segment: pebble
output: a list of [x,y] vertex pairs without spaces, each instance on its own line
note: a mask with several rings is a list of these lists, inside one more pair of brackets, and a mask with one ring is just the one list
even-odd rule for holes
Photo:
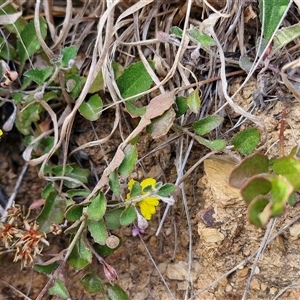
[[[188,280],[188,265],[186,262],[182,261],[180,261],[180,262],[167,265],[165,273],[168,278],[172,280],[180,280],[180,281],[184,280]],[[196,272],[192,270],[191,273],[191,277],[194,282],[196,280],[198,276],[197,272]]]
[[260,282],[257,280],[259,279],[253,278],[250,285],[250,288],[254,290],[260,290]]
[[291,235],[291,239],[294,240],[298,239],[300,234],[300,224],[295,224],[289,228],[290,233]]
[[225,288],[225,292],[229,293],[230,292],[231,292],[233,288],[232,287],[230,284],[227,284]]
[[209,243],[215,243],[223,241],[225,239],[224,235],[217,230],[218,229],[212,228],[203,228],[199,226],[198,227],[198,232],[200,236],[204,241],[204,242]]

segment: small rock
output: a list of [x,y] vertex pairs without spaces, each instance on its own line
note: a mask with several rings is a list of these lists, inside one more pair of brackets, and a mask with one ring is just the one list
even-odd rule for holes
[[270,288],[270,293],[271,295],[275,295],[277,293],[278,289],[274,287]]
[[230,292],[231,292],[233,288],[232,287],[230,284],[227,284],[225,288],[225,292],[229,293]]
[[254,290],[260,290],[260,282],[255,278],[253,278],[250,285],[250,288]]
[[163,263],[158,264],[158,268],[161,273],[164,273],[166,269],[167,265],[167,263],[165,262],[161,262]]
[[180,281],[182,282],[178,282],[177,285],[177,289],[180,290],[187,290],[188,286],[188,282],[186,281]]
[[[180,261],[180,262],[172,264],[168,264],[165,273],[168,278],[172,280],[188,280],[188,265],[186,262],[182,261]],[[197,272],[196,272],[192,270],[191,273],[191,277],[194,282],[196,280],[198,276]]]
[[231,172],[237,163],[238,162],[231,157],[226,155],[220,156],[213,156],[208,159],[204,160],[204,171],[208,179],[208,183],[211,189],[215,199],[216,204],[221,207],[235,206],[243,205],[243,203],[239,190],[229,186],[228,181],[229,176]]
[[209,243],[215,243],[223,241],[225,237],[223,237],[225,236],[216,229],[214,228],[203,228],[200,226],[198,226],[198,232],[200,236],[204,241],[204,242]]
[[261,291],[264,291],[262,292],[266,291],[267,287],[268,287],[265,283],[261,283]]
[[289,229],[291,235],[291,239],[294,240],[298,239],[298,238],[300,234],[300,224],[295,224],[289,228]]
[[248,268],[244,268],[236,271],[237,281],[240,282],[244,280],[245,280],[248,275],[249,270]]
[[222,279],[218,282],[223,286],[227,286],[228,282],[228,279],[226,277]]

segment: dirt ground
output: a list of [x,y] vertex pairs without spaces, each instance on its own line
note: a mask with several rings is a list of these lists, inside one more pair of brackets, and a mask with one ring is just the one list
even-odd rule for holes
[[[260,246],[265,230],[254,227],[247,220],[246,208],[237,191],[227,185],[227,180],[230,172],[234,165],[231,158],[223,154],[208,159],[191,174],[184,184],[188,209],[188,223],[181,195],[176,196],[176,205],[170,211],[160,234],[155,236],[160,216],[152,221],[143,240],[131,236],[131,231],[129,227],[114,233],[123,237],[124,245],[106,260],[117,270],[119,277],[118,282],[133,300],[146,299],[184,299],[187,286],[192,287],[187,299],[241,299],[251,270],[253,260],[231,273],[203,292],[209,285],[253,254]],[[255,269],[247,299],[274,299],[279,292],[290,286],[278,299],[299,299],[300,291],[297,286],[300,269],[298,249],[299,243],[300,226],[297,222],[271,241],[267,246]],[[21,270],[18,263],[12,263],[9,255],[3,266],[0,278],[32,299],[36,297],[48,279],[29,268]],[[158,178],[163,175],[168,182],[173,182],[175,173],[172,152],[176,151],[176,141],[148,156],[143,162],[143,167],[136,170],[136,175],[141,174]],[[16,182],[22,163],[20,153],[15,149],[8,155],[6,147],[2,147],[0,169],[2,187],[10,195]],[[30,167],[26,174],[18,194],[16,202],[28,206],[34,200],[39,199],[45,182],[37,177],[36,168]],[[78,282],[82,275],[81,272],[76,273],[67,266],[62,277],[71,292],[71,299],[103,299],[98,295],[86,296]],[[119,143],[117,134],[102,151],[92,148],[87,151],[98,174],[103,166],[103,151],[110,158]],[[285,214],[277,219],[271,236],[289,223],[293,218],[298,216],[300,207],[288,207]],[[276,108],[280,109],[280,102],[264,117],[271,122],[266,126],[272,129],[269,133],[270,146],[277,138],[278,132],[276,122],[272,116],[277,113]],[[295,132],[299,132],[298,111],[299,105],[295,104],[288,114],[287,123]],[[149,153],[157,146],[144,134],[139,143],[140,153]],[[2,282],[0,300],[23,299],[13,292],[11,288]],[[58,253],[66,244],[62,235],[59,243],[52,244],[49,249],[45,248],[44,255]],[[90,128],[79,134],[76,141],[79,145],[91,139],[94,129]],[[202,146],[195,145],[190,164],[197,162],[200,153],[205,150]],[[105,135],[110,130],[109,126],[101,132],[95,123],[96,132]],[[290,139],[287,128],[286,142],[288,151]],[[111,124],[111,115],[107,113],[107,124]],[[102,274],[101,267],[95,262],[95,268]],[[192,262],[189,274],[189,258]],[[5,140],[5,144],[11,144],[10,140]],[[189,225],[193,236],[189,236]],[[162,214],[164,209],[163,204],[160,208]],[[250,94],[243,90],[242,95]],[[50,296],[46,299],[56,299]],[[254,87],[250,85],[244,89]]]
[[[162,203],[142,238],[132,236],[132,228],[128,227],[112,232],[122,238],[123,244],[119,249],[107,258],[107,262],[116,269],[119,277],[117,282],[128,294],[131,300],[183,299],[208,300],[229,300],[242,299],[255,300],[288,299],[293,300],[300,299],[300,261],[299,250],[300,242],[299,205],[292,207],[288,206],[285,213],[275,220],[269,237],[274,239],[268,242],[255,267],[253,267],[256,252],[261,246],[267,229],[259,229],[250,224],[247,218],[247,208],[237,191],[228,185],[228,176],[239,158],[235,153],[226,151],[210,157],[194,169],[181,185],[181,189],[175,193],[175,204],[169,211],[160,233],[155,235],[166,206]],[[171,130],[167,136],[154,140],[144,131],[139,138],[138,145],[139,163],[131,177],[138,180],[148,177],[154,177],[159,181],[175,183],[178,173],[176,169],[179,149],[182,145],[186,151],[191,140],[183,139]],[[35,299],[41,291],[49,279],[28,267],[20,270],[20,263],[12,263],[13,255],[8,253],[0,262],[0,300]],[[12,194],[24,163],[22,155],[24,148],[21,137],[15,129],[0,140],[0,186],[8,197]],[[122,141],[123,134],[128,135],[137,125],[136,120],[130,118],[126,112],[122,112],[122,118],[119,128],[106,143],[100,146],[86,148],[85,152],[88,156],[88,160],[76,157],[84,167],[90,169],[92,174],[90,184],[97,183],[96,176],[100,176]],[[277,116],[282,112],[283,105],[281,101],[271,99],[263,109],[259,107],[253,113],[265,123],[266,131],[261,131],[266,143],[261,143],[259,151],[271,156],[279,153],[279,130],[280,120]],[[71,145],[79,146],[91,141],[109,136],[115,117],[114,110],[106,110],[93,125],[77,114],[71,137]],[[26,172],[16,198],[16,203],[28,207],[32,202],[41,198],[41,194],[46,182],[38,177],[36,167],[30,166]],[[288,105],[284,138],[286,155],[299,142],[300,124],[300,104],[296,100]],[[70,293],[70,300],[105,299],[99,294],[87,295],[79,283],[84,271],[76,272],[66,264],[61,277]],[[63,234],[57,237],[49,236],[50,246],[45,248],[39,261],[43,261],[63,250],[68,244],[68,238]],[[247,110],[253,99],[253,93],[257,88],[257,81],[253,77],[241,91],[235,99],[236,104]],[[186,171],[193,167],[209,151],[203,146],[194,142],[186,167]],[[223,114],[225,120],[223,133],[239,118],[228,106]],[[229,95],[233,94],[246,76],[237,76],[230,80]],[[101,278],[105,278],[102,266],[95,260],[92,267]],[[212,100],[209,104],[203,100],[207,108],[207,113],[213,114],[217,108]],[[247,120],[235,132],[254,125]],[[250,287],[246,297],[242,297],[250,277]],[[52,296],[46,296],[42,299],[60,299]],[[222,137],[229,140],[233,132]],[[34,210],[31,216],[36,216],[39,211]],[[24,293],[28,298],[21,295],[16,291]],[[211,93],[206,91],[207,100]],[[198,15],[198,9],[193,14]]]

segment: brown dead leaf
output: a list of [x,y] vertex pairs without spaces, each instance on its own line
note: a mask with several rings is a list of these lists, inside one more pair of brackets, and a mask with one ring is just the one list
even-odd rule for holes
[[141,119],[145,119],[150,120],[157,117],[161,115],[173,105],[175,101],[174,97],[176,90],[172,90],[172,91],[160,95],[152,99],[146,108],[146,112]]

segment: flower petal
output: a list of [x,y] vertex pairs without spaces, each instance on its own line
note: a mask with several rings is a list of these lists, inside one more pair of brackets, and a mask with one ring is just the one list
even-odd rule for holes
[[136,181],[134,179],[130,179],[130,181],[128,183],[128,188],[130,192],[133,186]]
[[141,182],[141,185],[143,191],[146,187],[151,186],[153,188],[155,187],[156,181],[154,178],[147,178],[145,179]]
[[156,210],[156,206],[160,203],[159,202],[158,198],[149,197],[149,198],[144,199],[144,200],[139,202],[138,205],[139,205],[141,210],[141,214],[145,217],[146,220],[150,220],[153,214],[155,214]]

